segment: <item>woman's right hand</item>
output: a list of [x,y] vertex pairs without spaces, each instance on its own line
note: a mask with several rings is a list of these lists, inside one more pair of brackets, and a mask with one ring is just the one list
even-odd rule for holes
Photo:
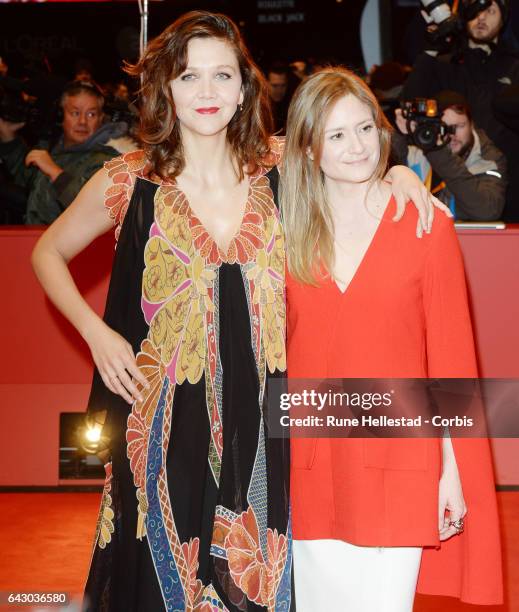
[[113,330],[102,321],[100,321],[85,334],[85,339],[89,346],[95,364],[107,388],[114,393],[119,395],[130,404],[137,400],[142,402],[143,398],[135,383],[145,388],[150,388],[147,380],[137,366],[132,347],[122,336]]

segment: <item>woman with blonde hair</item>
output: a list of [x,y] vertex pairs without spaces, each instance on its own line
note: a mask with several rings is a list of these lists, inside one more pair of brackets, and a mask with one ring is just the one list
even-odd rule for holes
[[[412,235],[417,211],[409,205],[400,223],[390,222],[396,205],[384,180],[391,142],[391,129],[373,94],[359,78],[343,68],[328,68],[308,78],[296,91],[289,110],[281,187],[281,203],[287,249],[287,362],[289,378],[378,378],[477,377],[476,364],[461,256],[452,220],[441,214],[435,218],[432,233],[417,241]],[[501,570],[495,494],[489,448],[486,439],[425,439],[297,438],[292,440],[291,479],[296,603],[299,611],[411,612],[416,588],[425,593],[451,595],[471,603],[496,604],[501,602]]]

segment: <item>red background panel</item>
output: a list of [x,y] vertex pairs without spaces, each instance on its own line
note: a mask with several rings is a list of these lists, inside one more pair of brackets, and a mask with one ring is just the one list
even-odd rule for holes
[[[2,290],[0,302],[0,415],[2,419],[3,442],[0,446],[0,485],[58,485],[59,416],[61,412],[80,412],[85,410],[92,373],[92,366],[87,347],[82,339],[46,299],[31,269],[30,254],[42,228],[0,228],[0,268],[2,275]],[[519,378],[519,226],[504,230],[460,232],[459,237],[465,259],[481,373],[483,377]],[[86,299],[100,315],[103,311],[114,249],[113,234],[107,234],[96,241],[71,263],[71,271]],[[497,476],[499,484],[519,484],[519,440],[493,440]]]
[[469,230],[457,231],[463,253],[467,279],[471,298],[471,306],[478,350],[478,357],[481,376],[488,378],[519,378],[519,226],[515,225],[503,230]]
[[[1,345],[8,349],[9,358],[2,358],[0,372],[0,384],[10,384],[89,383],[91,378],[90,356],[88,348],[77,332],[56,310],[45,296],[30,266],[30,253],[43,230],[37,229],[14,228],[0,230],[0,268],[3,272],[3,298],[1,302]],[[82,294],[98,314],[103,313],[115,243],[112,234],[107,234],[97,240],[71,262],[71,271]]]
[[[2,298],[0,302],[0,344],[2,351],[0,358],[0,411],[4,434],[0,452],[0,486],[53,486],[59,483],[59,416],[61,412],[83,412],[86,406],[92,375],[92,364],[88,347],[78,333],[57,311],[45,296],[30,266],[30,254],[44,228],[14,228],[0,229],[0,269],[2,273]],[[71,262],[71,271],[83,295],[98,314],[103,314],[115,244],[113,234],[109,233],[94,242],[87,249]]]

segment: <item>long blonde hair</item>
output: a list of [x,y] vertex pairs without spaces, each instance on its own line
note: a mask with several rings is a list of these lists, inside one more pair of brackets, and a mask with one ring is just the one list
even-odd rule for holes
[[281,175],[280,201],[286,237],[288,270],[295,279],[306,284],[316,285],[324,270],[328,275],[333,268],[335,258],[333,221],[330,207],[326,198],[323,173],[320,167],[326,120],[336,101],[347,95],[352,95],[370,108],[380,139],[380,156],[378,164],[370,181],[375,182],[384,176],[387,168],[391,145],[391,127],[372,92],[362,80],[351,72],[341,67],[330,67],[309,77],[296,90],[288,112],[286,144]]

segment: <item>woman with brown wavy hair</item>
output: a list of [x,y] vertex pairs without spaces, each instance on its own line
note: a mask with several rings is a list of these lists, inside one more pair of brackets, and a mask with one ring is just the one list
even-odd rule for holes
[[[96,366],[88,410],[94,419],[105,410],[111,450],[84,606],[86,610],[148,611],[169,610],[289,610],[291,601],[291,547],[288,514],[288,455],[283,442],[266,438],[265,408],[268,379],[285,375],[284,239],[274,199],[281,142],[270,138],[271,123],[266,82],[251,59],[235,24],[223,15],[197,11],[182,16],[151,43],[140,62],[127,71],[142,78],[141,150],[114,159],[89,181],[70,208],[51,226],[38,244],[33,257],[35,269],[48,295],[88,342]],[[68,272],[67,262],[114,223],[118,241],[104,320],[98,318],[80,296]],[[415,188],[419,180],[402,180],[400,186]]]
[[[291,565],[288,519],[288,456],[281,441],[266,441],[264,414],[267,380],[285,372],[284,265],[283,236],[270,185],[278,158],[276,141],[270,141],[271,125],[266,82],[250,56],[234,23],[225,16],[195,11],[181,17],[152,42],[140,62],[127,71],[142,78],[141,140],[144,148],[111,161],[86,185],[76,200],[42,238],[34,253],[34,264],[45,290],[89,343],[96,366],[88,410],[94,419],[106,410],[105,430],[110,432],[111,451],[90,572],[85,592],[84,609],[121,611],[290,609]],[[80,297],[65,264],[96,237],[115,224],[118,241],[104,320],[100,320]]]

